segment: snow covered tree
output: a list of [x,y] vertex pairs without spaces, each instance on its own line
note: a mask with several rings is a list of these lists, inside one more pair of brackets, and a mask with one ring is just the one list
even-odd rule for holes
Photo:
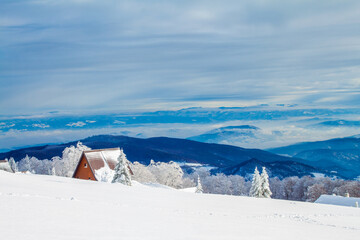
[[152,160],[151,160],[149,165],[148,166],[149,171],[155,176],[157,182],[161,184],[175,188],[181,188],[183,183],[182,179],[184,174],[180,166],[175,162],[171,161],[168,163],[160,162],[156,162]]
[[309,187],[306,193],[307,197],[307,201],[311,202],[315,202],[321,195],[326,194],[327,194],[326,188],[325,188],[324,184],[318,183],[317,183]]
[[26,157],[20,160],[17,165],[20,171],[28,171],[35,174],[40,174],[49,175],[51,174],[51,170],[53,166],[53,162],[49,160],[45,159],[44,160],[40,160],[35,157],[29,157],[27,154]]
[[54,165],[51,170],[51,175],[56,176],[56,171]]
[[131,169],[134,175],[133,174],[132,179],[141,183],[154,183],[156,182],[156,178],[155,177],[149,169],[144,165],[138,162],[133,162],[135,163],[130,163],[131,167]]
[[201,183],[199,175],[198,177],[197,184],[195,193],[203,193],[203,189]]
[[258,170],[256,166],[253,176],[252,183],[249,195],[252,197],[261,197],[263,196],[261,182],[261,178]]
[[273,198],[278,199],[284,199],[285,197],[285,192],[284,188],[283,183],[278,177],[275,177],[270,179],[270,186],[273,194],[272,195]]
[[261,187],[262,197],[267,198],[271,198],[272,193],[270,189],[269,182],[269,177],[265,168],[264,166],[262,169],[261,177],[260,175],[261,183]]
[[64,164],[64,168],[63,170],[64,172],[62,176],[71,177],[72,177],[73,174],[80,158],[83,151],[90,150],[92,149],[84,145],[79,141],[76,146],[76,147],[72,145],[72,146],[65,148],[63,152],[62,153],[62,160]]
[[18,168],[16,163],[13,157],[12,156],[9,160],[9,164],[14,173],[17,172],[18,172]]
[[115,173],[113,179],[112,178],[112,183],[121,183],[125,185],[131,186],[131,179],[130,172],[128,166],[128,161],[126,158],[126,156],[122,149],[120,149],[120,154],[118,158],[118,162],[114,169]]
[[25,158],[21,159],[18,164],[18,167],[20,171],[30,171],[32,170],[30,157],[27,155],[26,154]]
[[297,200],[295,199],[294,198],[294,189],[296,184],[299,180],[300,179],[296,176],[292,176],[294,177],[288,177],[283,179],[282,182],[283,187],[284,191],[284,199],[289,200]]
[[106,166],[97,170],[95,170],[95,176],[98,181],[103,182],[108,182],[108,183],[112,182],[112,181],[114,177],[115,171],[110,169],[108,166]]
[[53,175],[60,176],[66,176],[66,175],[68,171],[65,170],[65,166],[64,161],[60,158],[62,157],[56,156],[51,159],[53,163],[54,173]]

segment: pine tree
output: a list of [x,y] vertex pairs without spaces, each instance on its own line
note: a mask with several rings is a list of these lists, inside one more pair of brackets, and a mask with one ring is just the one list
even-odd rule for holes
[[270,189],[269,182],[269,177],[265,168],[264,166],[262,169],[261,177],[260,175],[261,183],[261,185],[262,197],[267,198],[271,198],[272,193]]
[[131,179],[130,172],[128,166],[128,161],[126,158],[126,156],[122,149],[120,149],[120,154],[118,158],[118,162],[114,169],[115,173],[113,178],[112,183],[117,183],[115,182],[121,183],[125,185],[131,186]]
[[261,197],[263,196],[261,184],[261,180],[259,172],[256,166],[253,176],[252,183],[249,196],[250,195],[252,197]]
[[200,178],[198,175],[198,179],[195,193],[203,193],[203,189],[201,183]]

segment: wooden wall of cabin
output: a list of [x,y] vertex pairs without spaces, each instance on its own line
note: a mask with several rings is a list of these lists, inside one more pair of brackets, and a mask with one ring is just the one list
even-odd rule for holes
[[74,175],[74,179],[75,178],[90,180],[96,180],[94,174],[93,174],[89,165],[84,155],[83,155],[79,165]]

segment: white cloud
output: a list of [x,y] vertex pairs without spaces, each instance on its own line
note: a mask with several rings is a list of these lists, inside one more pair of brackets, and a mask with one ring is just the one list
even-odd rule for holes
[[116,124],[127,124],[123,121],[115,120],[114,121],[113,123]]
[[[330,86],[350,89],[359,86],[357,79],[360,73],[358,66],[359,38],[359,1],[336,2],[322,1],[264,1],[260,0],[230,1],[225,4],[221,1],[99,1],[77,0],[59,1],[53,0],[16,2],[4,1],[0,3],[0,35],[7,36],[0,43],[4,58],[0,59],[1,71],[0,106],[1,112],[13,114],[41,112],[53,109],[64,111],[121,110],[140,109],[144,106],[173,107],[194,106],[209,102],[222,102],[230,104],[265,103],[283,99],[290,103],[309,104],[312,98],[318,98],[316,91],[331,97],[332,93],[326,91]],[[310,91],[302,95],[304,87]],[[59,89],[63,89],[63,94],[59,94]],[[352,102],[347,105],[360,104]]]
[[66,125],[66,126],[73,127],[82,127],[86,125],[86,123],[81,121],[76,122],[67,124]]
[[0,124],[0,129],[5,129],[14,127],[16,125],[13,123],[9,123],[9,124],[2,122]]
[[41,128],[49,128],[50,126],[51,125],[44,124],[40,123],[42,124],[32,124],[32,127]]

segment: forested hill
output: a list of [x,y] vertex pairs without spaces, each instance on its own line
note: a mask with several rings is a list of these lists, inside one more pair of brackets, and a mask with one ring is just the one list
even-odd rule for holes
[[279,148],[269,149],[269,151],[275,154],[281,154],[299,159],[303,159],[310,165],[322,169],[326,169],[330,171],[336,172],[341,175],[351,179],[360,176],[360,140],[359,136],[354,136],[352,137],[331,139],[326,141],[306,142]]

